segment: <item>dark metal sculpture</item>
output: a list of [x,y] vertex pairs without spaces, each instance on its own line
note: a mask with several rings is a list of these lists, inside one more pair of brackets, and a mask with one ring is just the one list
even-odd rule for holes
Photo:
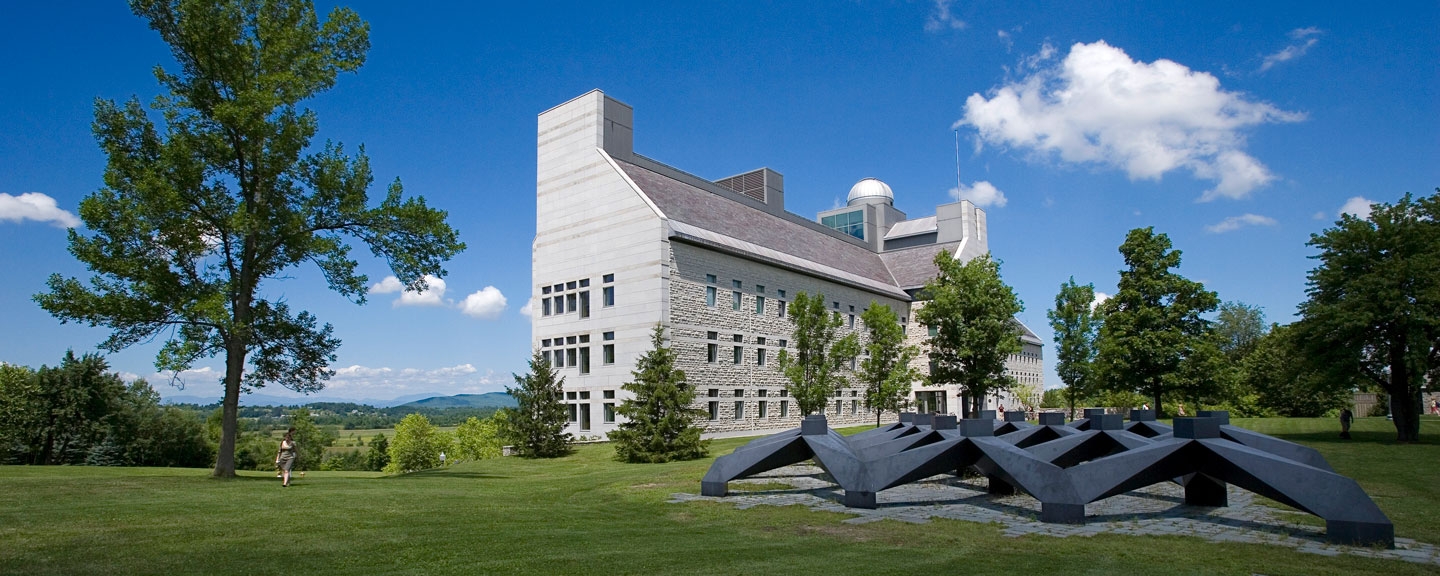
[[1081,523],[1088,503],[1161,482],[1174,481],[1184,486],[1187,505],[1227,506],[1226,484],[1232,484],[1325,519],[1328,539],[1335,543],[1394,546],[1393,525],[1355,481],[1335,473],[1316,450],[1230,425],[1227,412],[1203,412],[1196,418],[1175,418],[1173,427],[1156,423],[1153,411],[1133,410],[1128,424],[1118,415],[1087,408],[1084,418],[1066,425],[1061,414],[1042,413],[1038,426],[1024,421],[1020,412],[1000,423],[989,410],[979,413],[980,418],[959,420],[953,415],[901,414],[899,422],[847,437],[829,429],[824,416],[806,416],[800,428],[757,439],[716,460],[701,482],[703,496],[726,496],[729,481],[812,459],[844,490],[843,503],[846,507],[875,508],[876,492],[944,473],[960,473],[972,467],[986,476],[991,494],[1012,494],[1018,489],[1040,500],[1042,522]]

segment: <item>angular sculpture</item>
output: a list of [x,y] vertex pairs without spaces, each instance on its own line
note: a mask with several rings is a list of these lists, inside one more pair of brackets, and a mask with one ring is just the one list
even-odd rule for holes
[[823,468],[843,490],[845,507],[874,508],[879,491],[944,473],[959,473],[972,466],[987,477],[991,494],[1012,494],[1019,489],[1040,501],[1042,522],[1081,523],[1088,503],[1161,482],[1176,482],[1184,486],[1186,504],[1225,507],[1227,483],[1264,496],[1325,519],[1327,538],[1334,543],[1394,546],[1393,525],[1355,481],[1335,473],[1316,450],[1230,425],[1227,412],[1202,412],[1200,417],[1174,419],[1174,427],[1156,423],[1153,411],[1133,410],[1128,425],[1117,415],[1087,408],[1085,418],[1066,425],[1060,414],[1042,413],[1039,426],[1007,416],[1007,422],[996,422],[993,411],[980,412],[980,418],[957,420],[954,415],[901,414],[899,422],[846,437],[829,428],[824,416],[806,416],[800,428],[755,440],[716,460],[702,480],[702,495],[726,496],[729,481],[809,460]]

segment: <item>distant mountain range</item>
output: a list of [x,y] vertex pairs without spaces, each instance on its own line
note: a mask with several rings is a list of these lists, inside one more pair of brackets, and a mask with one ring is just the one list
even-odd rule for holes
[[[516,401],[503,391],[481,394],[463,394],[451,396],[445,396],[434,393],[413,394],[386,400],[378,399],[367,399],[287,397],[258,394],[248,394],[240,396],[240,404],[246,406],[293,406],[306,405],[319,402],[348,402],[382,408],[405,406],[432,408],[467,407],[510,407],[516,405]],[[183,395],[165,397],[163,401],[167,404],[185,404],[208,405],[217,404],[221,399],[217,396],[203,396]]]
[[481,394],[462,394],[450,396],[437,396],[423,399],[399,405],[399,407],[434,408],[453,408],[457,407],[480,408],[492,407],[496,408],[513,407],[517,406],[516,400],[508,394],[503,392],[494,392]]

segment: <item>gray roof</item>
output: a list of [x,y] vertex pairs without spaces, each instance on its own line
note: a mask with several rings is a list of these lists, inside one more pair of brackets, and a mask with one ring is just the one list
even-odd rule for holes
[[946,250],[953,254],[960,247],[958,242],[947,243],[926,245],[881,253],[879,256],[893,275],[899,287],[903,289],[910,289],[924,286],[927,282],[938,274],[938,270],[933,261],[939,251]]
[[703,189],[637,165],[616,159],[617,163],[669,219],[820,265],[829,269],[840,270],[888,287],[897,287],[896,281],[879,255],[864,247],[813,229],[808,226]]
[[907,220],[895,223],[885,236],[886,240],[916,235],[934,232],[938,230],[937,220],[936,216],[928,216],[911,220]]

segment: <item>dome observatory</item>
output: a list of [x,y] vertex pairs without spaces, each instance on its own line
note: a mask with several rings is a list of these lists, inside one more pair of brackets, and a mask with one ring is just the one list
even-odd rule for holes
[[882,203],[893,207],[894,201],[894,195],[890,187],[881,180],[871,177],[860,179],[851,189],[847,197],[847,206],[853,206],[859,204],[877,204]]

